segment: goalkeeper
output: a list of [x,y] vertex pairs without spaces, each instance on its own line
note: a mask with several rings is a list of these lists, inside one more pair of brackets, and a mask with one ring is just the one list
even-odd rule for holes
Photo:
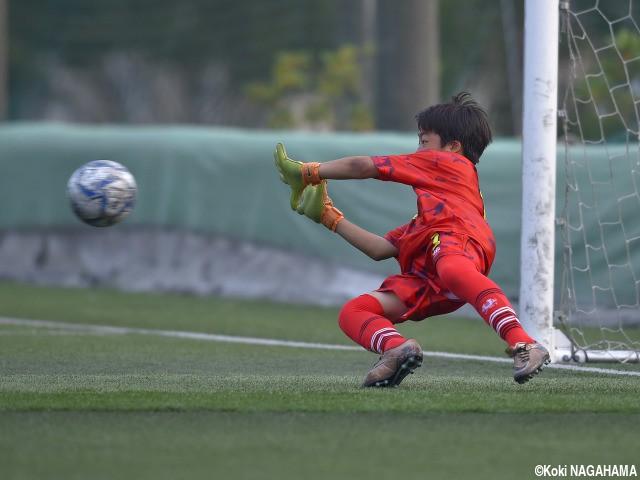
[[[521,384],[532,378],[549,360],[549,352],[524,331],[512,306],[500,288],[487,277],[495,254],[495,243],[492,231],[486,221],[476,168],[479,158],[492,139],[486,113],[467,92],[461,92],[448,103],[431,106],[416,116],[419,138],[418,150],[414,153],[403,155],[347,157],[322,163],[302,163],[289,159],[282,144],[277,145],[274,156],[281,179],[291,187],[291,208],[330,229],[375,261],[396,257],[402,273],[386,278],[377,290],[348,301],[340,311],[338,321],[345,334],[366,349],[382,356],[363,381],[364,387],[394,387],[421,366],[423,355],[420,345],[413,339],[406,339],[395,326],[408,320],[419,321],[432,316],[451,313],[468,302],[508,345],[505,353],[514,358],[514,380]],[[327,179],[345,180],[368,178],[400,183],[412,186],[417,196],[418,213],[411,221],[381,236],[369,232],[348,221],[327,196]]]

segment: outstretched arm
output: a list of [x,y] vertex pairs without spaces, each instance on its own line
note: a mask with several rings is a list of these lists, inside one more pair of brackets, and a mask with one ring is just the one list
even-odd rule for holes
[[337,225],[336,232],[350,244],[374,260],[378,261],[394,257],[398,254],[398,249],[394,246],[383,237],[370,232],[354,224],[348,220],[343,218]]
[[343,214],[333,206],[333,202],[327,194],[327,180],[322,180],[320,184],[313,186],[308,186],[301,195],[299,205],[296,210],[300,215],[304,215],[317,223],[320,223],[331,230],[336,232],[350,244],[374,260],[382,260],[398,255],[398,249],[390,243],[385,238],[370,232],[345,219]]
[[377,178],[379,174],[378,170],[370,156],[361,156],[347,157],[322,163],[306,163],[298,162],[289,158],[282,144],[277,144],[274,154],[275,162],[282,181],[291,187],[291,193],[290,204],[292,209],[337,233],[353,246],[375,260],[381,260],[393,257],[398,254],[397,248],[390,243],[385,238],[363,229],[344,218],[342,212],[335,208],[327,193],[327,179],[356,179]]
[[321,179],[359,179],[376,178],[379,176],[379,172],[370,156],[352,156],[321,163],[319,166],[319,175]]
[[354,179],[377,178],[379,173],[371,157],[365,156],[348,157],[326,162],[321,164],[316,162],[305,163],[293,160],[288,157],[283,145],[278,143],[274,152],[275,163],[282,181],[290,186],[291,190],[290,205],[292,210],[297,210],[302,193],[308,185],[318,185],[324,179]]

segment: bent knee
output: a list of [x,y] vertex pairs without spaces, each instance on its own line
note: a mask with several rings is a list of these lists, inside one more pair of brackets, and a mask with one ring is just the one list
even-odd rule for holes
[[353,314],[363,313],[367,313],[375,315],[384,315],[384,309],[378,300],[372,294],[364,294],[350,300],[344,304],[338,315],[338,324],[344,331],[344,327],[348,322]]

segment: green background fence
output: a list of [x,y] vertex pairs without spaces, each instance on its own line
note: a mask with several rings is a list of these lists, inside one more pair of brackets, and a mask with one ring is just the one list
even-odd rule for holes
[[[58,232],[100,235],[116,240],[119,234],[139,230],[158,232],[187,232],[197,235],[211,235],[259,245],[381,275],[397,272],[396,261],[373,262],[327,230],[292,212],[288,205],[288,187],[280,182],[273,161],[273,150],[277,142],[283,142],[292,158],[303,161],[323,161],[350,155],[398,154],[414,152],[417,143],[416,135],[401,133],[318,133],[176,126],[149,127],[113,126],[83,126],[42,123],[14,123],[0,126],[0,203],[0,227],[5,237],[10,232]],[[498,251],[491,277],[515,300],[519,289],[519,270],[521,183],[520,142],[512,139],[498,139],[485,152],[478,167],[488,218],[496,236]],[[136,177],[140,190],[135,212],[123,223],[104,231],[83,225],[70,212],[65,194],[66,181],[75,168],[93,159],[111,159],[126,165]],[[409,220],[415,214],[415,196],[409,187],[372,180],[330,182],[329,192],[335,203],[352,221],[380,235]],[[619,285],[621,295],[635,300],[635,284]],[[609,275],[604,266],[591,265],[593,276],[605,278]],[[599,206],[603,210],[617,208],[613,199]],[[555,260],[561,262],[563,253],[558,245]],[[606,177],[608,168],[603,164],[598,168]],[[559,178],[558,189],[560,195],[565,185]],[[563,176],[564,166],[562,161],[557,170]],[[616,250],[609,255],[615,262]]]

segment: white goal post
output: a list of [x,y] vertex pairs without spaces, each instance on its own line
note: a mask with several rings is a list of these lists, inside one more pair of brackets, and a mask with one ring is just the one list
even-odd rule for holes
[[548,348],[554,362],[555,338],[553,331],[554,287],[556,157],[559,17],[557,0],[527,0],[525,4],[523,106],[521,254],[520,320],[530,335]]
[[[525,0],[522,164],[521,277],[519,308],[522,325],[538,341],[549,348],[553,361],[603,361],[636,362],[640,361],[640,247],[640,213],[640,181],[635,181],[636,172],[640,176],[640,135],[638,131],[640,98],[640,53],[625,53],[617,43],[625,43],[630,52],[640,45],[640,6],[633,6],[634,0],[618,2],[616,18],[600,0],[575,0],[577,13],[570,17],[572,0]],[[565,40],[569,58],[562,67],[570,71],[563,105],[559,109],[559,67],[562,63],[559,54],[561,28],[571,30],[573,21],[579,33],[570,32]],[[566,195],[563,212],[558,216],[556,192],[559,153],[565,155]],[[554,265],[556,231],[562,231],[562,265]],[[591,162],[599,163],[598,168],[576,176],[575,169]],[[558,117],[566,135],[558,149]],[[589,57],[581,59],[577,44],[586,45]],[[579,154],[570,153],[574,141],[584,148]],[[562,272],[562,285],[554,285],[555,271]],[[626,282],[626,297],[619,294],[621,278]],[[581,307],[578,296],[589,297],[588,307]],[[593,171],[612,177],[603,182]],[[587,27],[594,25],[601,29],[591,34]],[[595,279],[600,268],[606,280]],[[590,222],[596,224],[593,235],[589,232]],[[603,42],[599,37],[603,31],[609,40]],[[592,120],[586,117],[585,110],[594,115]],[[609,133],[613,123],[616,135]],[[635,318],[629,325],[624,318]],[[616,75],[623,80],[609,80]],[[628,4],[627,12],[619,7]],[[560,287],[561,295],[553,296]]]

